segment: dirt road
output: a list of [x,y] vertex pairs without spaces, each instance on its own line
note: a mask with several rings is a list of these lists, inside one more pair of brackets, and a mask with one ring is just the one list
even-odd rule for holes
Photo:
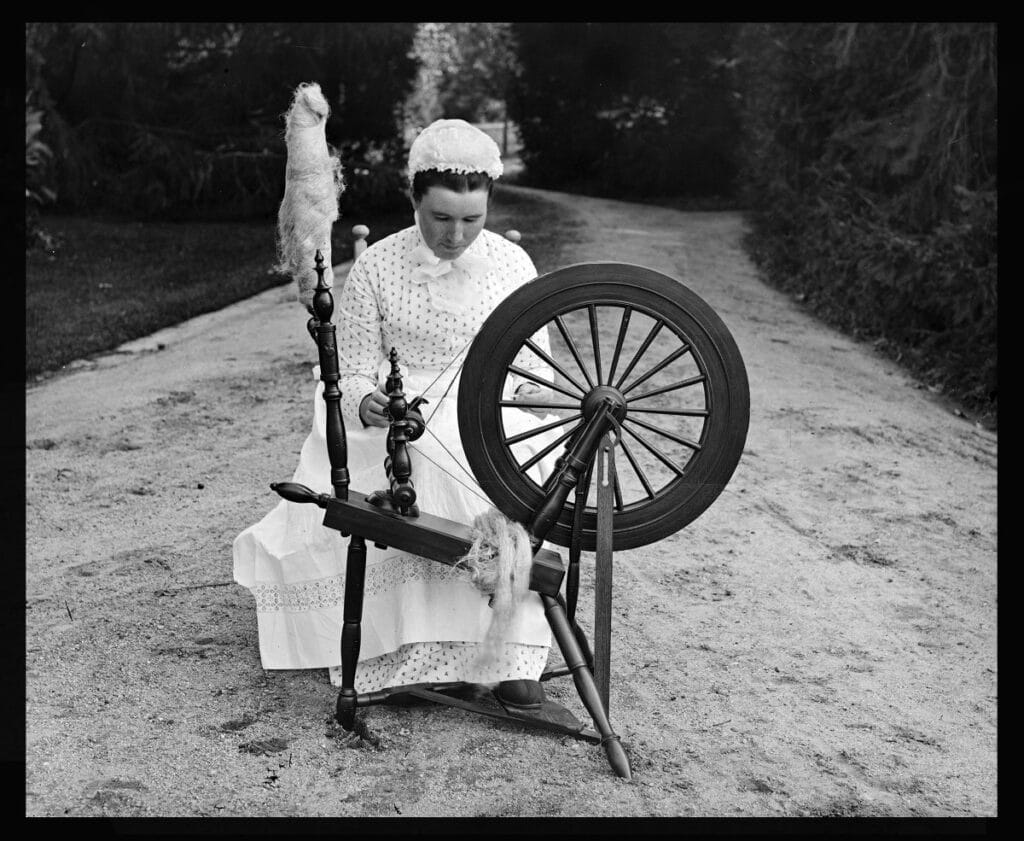
[[[993,816],[997,811],[996,435],[968,423],[871,350],[820,325],[760,281],[741,249],[742,219],[732,213],[694,213],[528,190],[561,206],[566,229],[565,262],[612,259],[646,265],[679,278],[717,309],[736,338],[750,374],[752,411],[746,451],[730,485],[703,517],[669,539],[616,555],[611,715],[633,761],[633,781],[615,779],[597,747],[444,708],[371,708],[365,714],[374,742],[347,736],[332,723],[335,691],[321,672],[265,672],[259,667],[253,597],[231,581],[231,540],[277,502],[267,483],[289,478],[308,428],[314,349],[290,291],[281,288],[124,347],[27,390],[27,815],[214,816],[740,816],[791,815]],[[548,683],[551,695],[583,715],[570,681]],[[585,555],[581,617],[591,612]],[[529,219],[517,224],[529,243]]]

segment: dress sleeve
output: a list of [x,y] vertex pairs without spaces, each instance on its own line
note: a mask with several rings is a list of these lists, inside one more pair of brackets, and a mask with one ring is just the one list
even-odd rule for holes
[[339,386],[342,392],[341,407],[348,421],[362,425],[358,415],[359,404],[365,395],[377,388],[377,370],[383,356],[380,306],[369,277],[370,271],[365,260],[357,261],[351,269],[343,287],[339,303],[337,341],[340,379]]
[[[554,372],[546,363],[531,350],[527,348],[517,354],[513,364],[548,382],[554,382]],[[514,282],[511,291],[536,278],[538,274],[532,260],[525,251],[517,246],[516,250],[518,259],[514,260]],[[531,337],[534,344],[550,356],[550,345],[546,328],[542,328]],[[532,380],[513,373],[511,377],[512,392],[521,385]]]

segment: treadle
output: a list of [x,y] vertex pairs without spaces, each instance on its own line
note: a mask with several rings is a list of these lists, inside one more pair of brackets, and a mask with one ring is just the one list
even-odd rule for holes
[[[490,717],[535,727],[597,744],[601,743],[602,735],[580,723],[578,727],[572,727],[534,717],[528,714],[505,709],[483,685],[464,682],[453,682],[442,684],[413,684],[391,687],[375,691],[357,694],[354,707],[361,708],[376,705],[404,706],[409,698],[416,698],[433,703],[454,707]],[[490,706],[457,697],[456,692],[471,690],[477,695],[481,689],[494,700],[494,705]]]
[[603,740],[599,733],[582,725],[577,729],[541,719],[533,718],[526,714],[516,714],[503,709],[492,708],[455,698],[440,692],[420,687],[404,689],[407,694],[440,704],[457,708],[496,719],[509,721],[569,736],[599,745]]

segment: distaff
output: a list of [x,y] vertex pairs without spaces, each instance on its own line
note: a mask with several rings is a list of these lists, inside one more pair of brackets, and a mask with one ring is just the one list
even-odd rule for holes
[[285,178],[285,191],[278,215],[278,258],[275,270],[296,279],[299,301],[309,309],[318,283],[318,276],[314,267],[314,253],[318,252],[325,264],[325,282],[328,288],[334,285],[331,264],[331,234],[333,223],[338,217],[338,200],[344,189],[341,161],[327,146],[325,129],[330,110],[318,83],[299,85],[286,116],[286,132],[287,160]]

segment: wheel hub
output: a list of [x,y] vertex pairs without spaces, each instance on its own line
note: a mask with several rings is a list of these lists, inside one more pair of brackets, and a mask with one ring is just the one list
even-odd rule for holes
[[599,385],[592,389],[583,399],[581,410],[586,420],[590,420],[597,411],[602,402],[607,398],[611,403],[611,413],[615,419],[621,423],[627,415],[627,406],[624,396],[620,390],[608,385]]

